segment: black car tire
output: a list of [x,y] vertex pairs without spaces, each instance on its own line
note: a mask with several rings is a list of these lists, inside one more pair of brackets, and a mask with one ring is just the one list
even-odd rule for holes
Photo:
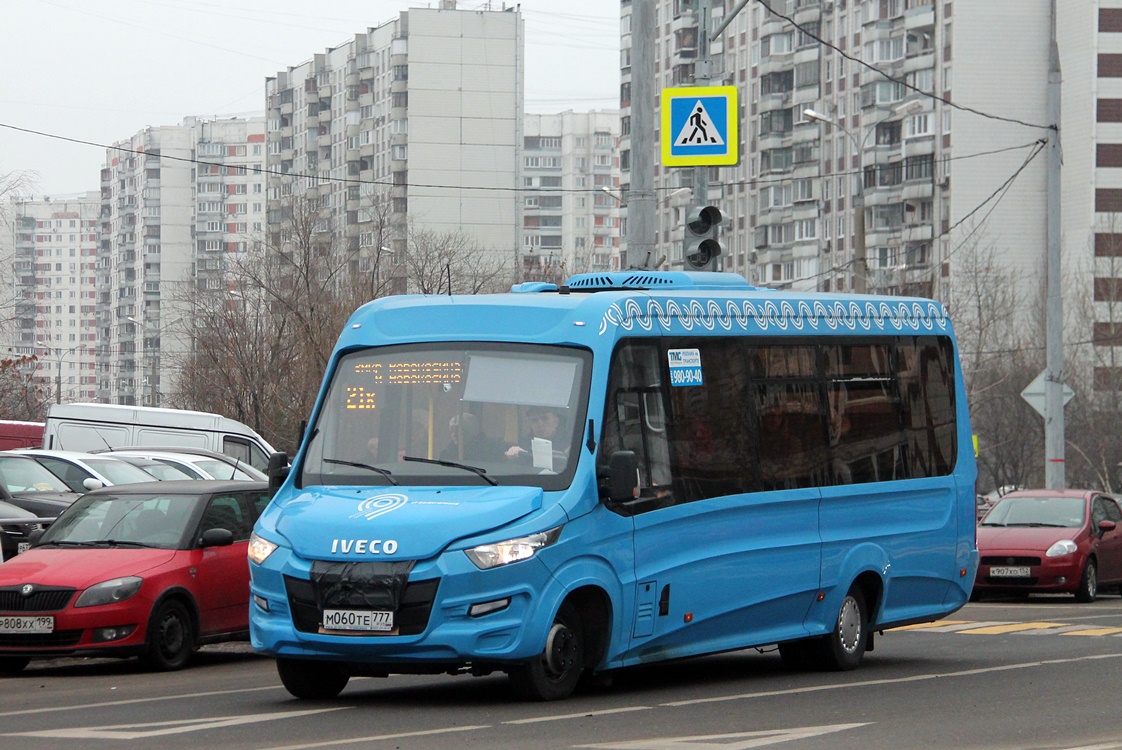
[[815,669],[822,671],[848,671],[857,668],[861,663],[868,645],[868,615],[864,596],[859,588],[855,586],[850,589],[842,603],[832,631],[824,636],[779,644],[780,655],[785,666],[790,669],[800,671]]
[[333,662],[277,658],[277,670],[284,687],[295,697],[308,700],[321,700],[335,698],[348,684],[350,676],[342,666]]
[[1089,558],[1085,564],[1078,589],[1075,594],[1076,602],[1089,603],[1094,602],[1097,596],[1097,567],[1094,559]]
[[0,675],[10,676],[20,673],[30,662],[30,657],[0,657]]
[[546,647],[541,655],[509,670],[508,675],[514,691],[519,698],[526,700],[549,701],[567,698],[575,690],[584,670],[584,634],[579,614],[571,603],[565,602],[555,617],[547,638]]
[[157,606],[150,617],[147,636],[147,649],[142,658],[143,663],[150,669],[157,671],[173,671],[183,668],[189,662],[195,647],[195,628],[193,619],[188,609],[181,601],[174,599],[166,599]]
[[868,641],[868,615],[863,594],[858,587],[852,586],[841,605],[833,631],[822,642],[823,650],[823,668],[833,671],[848,671],[857,668],[862,662]]

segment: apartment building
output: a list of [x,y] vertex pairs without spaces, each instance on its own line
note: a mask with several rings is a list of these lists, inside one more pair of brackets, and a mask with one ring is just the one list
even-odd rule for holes
[[[707,169],[707,195],[693,203],[719,205],[727,219],[722,226],[723,266],[761,285],[805,289],[923,294],[946,297],[952,290],[958,249],[983,237],[1011,259],[1036,262],[1043,230],[1044,158],[1035,159],[1018,174],[1000,211],[985,213],[985,231],[978,234],[982,216],[971,213],[1020,168],[1044,124],[1048,55],[1049,1],[968,3],[925,0],[793,0],[745,6],[716,39],[709,40],[737,3],[708,0],[657,0],[657,87],[697,85],[699,65],[709,62],[707,82],[740,87],[742,158],[737,166]],[[672,266],[681,259],[682,210],[670,207],[659,210],[659,238]],[[697,185],[697,170],[656,168],[655,189],[663,194]],[[1071,26],[1070,55],[1081,56],[1091,37],[1065,10],[1062,23]],[[631,2],[622,3],[624,61],[629,60]],[[1001,41],[992,33],[995,28],[1017,29]],[[623,96],[629,96],[630,70],[625,64]],[[1084,3],[1075,16],[1090,16]]]
[[285,202],[296,196],[314,199],[324,211],[323,229],[362,254],[369,268],[382,252],[399,261],[408,248],[409,223],[435,233],[462,233],[480,247],[496,255],[513,270],[521,247],[522,207],[519,193],[523,103],[523,22],[518,10],[457,10],[454,0],[443,0],[437,8],[413,8],[267,80],[268,197],[273,207],[268,230],[277,243],[282,241]]
[[53,398],[65,401],[94,400],[97,388],[95,356],[99,343],[94,318],[99,219],[101,204],[99,194],[95,191],[73,196],[19,200],[9,205],[11,230],[0,241],[2,257],[10,260],[10,267],[6,269],[4,299],[11,301],[5,329],[6,351],[10,357],[36,357],[34,377]]
[[523,127],[522,174],[523,245],[521,259],[522,277],[528,280],[562,281],[573,273],[610,271],[619,269],[620,209],[618,145],[620,116],[618,110],[587,112],[568,111],[555,114],[526,114]]
[[191,289],[222,289],[228,263],[263,238],[265,215],[265,122],[263,117],[204,120],[188,116],[180,125],[147,128],[108,149],[102,171],[97,255],[95,320],[99,346],[97,354],[97,402],[159,406],[166,395],[175,391],[175,363],[189,348],[187,300]]

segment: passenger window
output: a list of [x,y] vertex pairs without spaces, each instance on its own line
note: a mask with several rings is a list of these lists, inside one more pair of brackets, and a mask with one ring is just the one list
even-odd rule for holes
[[672,352],[697,350],[700,357],[700,373],[693,383],[678,385],[672,384],[669,389],[670,413],[670,444],[675,493],[678,502],[688,502],[743,492],[757,487],[760,482],[753,458],[755,439],[749,418],[748,356],[746,342],[729,339],[674,339],[666,339],[663,356],[669,363]]

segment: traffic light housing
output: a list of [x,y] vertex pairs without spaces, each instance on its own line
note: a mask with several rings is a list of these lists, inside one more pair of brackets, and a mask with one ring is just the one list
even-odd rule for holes
[[723,217],[721,212],[716,206],[694,207],[686,218],[683,257],[686,265],[694,270],[716,270],[716,258],[722,254],[722,248],[718,240],[718,230]]

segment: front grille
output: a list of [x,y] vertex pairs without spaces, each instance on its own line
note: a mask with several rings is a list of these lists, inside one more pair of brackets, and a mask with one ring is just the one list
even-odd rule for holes
[[997,566],[1039,566],[1042,560],[1038,557],[1020,556],[983,556],[980,561],[982,565]]
[[350,564],[333,567],[316,563],[313,567],[313,580],[301,579],[285,576],[286,589],[295,627],[300,632],[319,633],[323,608],[378,610],[388,609],[394,611],[395,635],[418,635],[426,629],[440,580],[436,578],[419,581],[406,581],[408,571],[391,570],[392,563],[372,563]]
[[0,649],[9,648],[33,649],[38,648],[64,648],[76,646],[80,640],[83,630],[71,630],[57,631],[52,633],[24,634],[0,634]]
[[56,612],[65,609],[76,590],[71,588],[43,587],[36,587],[35,591],[29,595],[22,594],[19,586],[0,588],[0,612]]

